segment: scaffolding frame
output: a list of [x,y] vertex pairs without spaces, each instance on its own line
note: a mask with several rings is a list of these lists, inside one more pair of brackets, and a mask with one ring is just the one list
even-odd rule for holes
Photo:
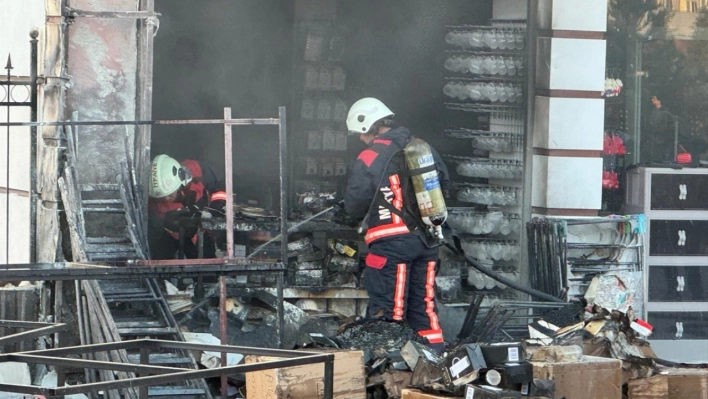
[[[276,308],[278,323],[278,346],[282,348],[284,324],[283,287],[286,269],[287,255],[288,222],[287,167],[287,139],[286,108],[282,105],[278,110],[278,118],[232,118],[232,108],[224,107],[223,119],[180,119],[132,121],[83,121],[73,120],[66,122],[12,122],[8,121],[0,124],[8,129],[13,126],[28,126],[32,128],[32,136],[36,137],[37,127],[42,126],[111,126],[115,125],[132,126],[175,125],[205,125],[222,124],[224,129],[224,149],[226,197],[226,226],[227,248],[226,256],[222,261],[200,260],[144,261],[144,267],[153,268],[177,267],[168,273],[173,277],[178,275],[182,276],[192,267],[196,265],[201,268],[207,265],[232,265],[241,273],[269,271],[277,273],[276,284]],[[262,263],[234,257],[233,160],[233,126],[254,126],[256,125],[278,126],[279,149],[280,223],[281,237],[280,241],[281,263],[270,262],[270,267]],[[126,274],[135,273],[144,277],[148,274],[141,266],[108,270],[101,268],[97,274],[97,269],[88,265],[81,267],[72,264],[67,268],[50,266],[55,264],[35,264],[20,266],[7,264],[5,269],[0,269],[0,274],[17,274],[27,276],[38,273],[46,280],[49,274],[53,274],[56,282],[65,279],[88,279],[88,275],[99,275],[93,278],[104,279],[110,276],[120,275],[125,278]],[[219,279],[220,340],[222,345],[227,344],[226,295],[226,282],[223,269],[217,272]],[[226,389],[226,374],[222,374],[222,394]],[[222,368],[226,366],[226,352],[222,352],[221,361]],[[36,173],[31,173],[32,187],[36,186]],[[36,231],[36,219],[31,222],[35,227],[32,231]],[[35,242],[36,236],[32,235],[31,242]],[[51,273],[58,269],[62,270],[58,273]],[[61,294],[57,297],[61,304]]]

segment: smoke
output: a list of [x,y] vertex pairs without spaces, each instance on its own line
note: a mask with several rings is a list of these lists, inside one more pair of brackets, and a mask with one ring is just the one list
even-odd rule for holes
[[[288,105],[290,98],[290,54],[292,28],[288,3],[277,0],[241,1],[215,0],[195,2],[191,0],[156,0],[155,9],[162,14],[161,27],[155,39],[153,119],[222,118],[224,107],[231,107],[233,118],[277,117],[279,106]],[[220,175],[224,172],[223,126],[206,126],[154,127],[152,154],[167,153],[178,159],[192,158],[211,165]],[[237,187],[250,184],[243,177],[253,177],[255,181],[278,177],[278,140],[277,127],[233,127],[234,174],[240,178],[235,182]]]
[[[294,2],[282,0],[213,0],[205,1],[183,0],[156,0],[155,9],[162,14],[160,29],[155,39],[153,119],[222,118],[224,107],[232,107],[233,117],[276,117],[278,106],[289,106],[289,126],[300,112],[299,87],[294,85],[301,72],[293,63],[303,55],[295,52]],[[333,25],[344,40],[345,52],[341,64],[347,73],[347,87],[343,97],[350,104],[362,96],[375,96],[387,103],[397,114],[398,121],[426,140],[441,135],[445,118],[442,98],[445,25],[485,23],[491,16],[491,1],[448,0],[442,1],[418,0],[377,0],[351,1],[339,0],[337,4],[337,22]],[[273,127],[234,127],[234,171],[237,188],[252,189],[251,182],[277,181],[278,152],[277,129]],[[152,154],[166,153],[178,159],[193,158],[212,165],[219,173],[223,173],[223,129],[219,126],[188,126],[174,127],[156,126],[153,130]],[[295,153],[303,136],[298,130],[289,129],[290,157],[296,159],[304,155]]]

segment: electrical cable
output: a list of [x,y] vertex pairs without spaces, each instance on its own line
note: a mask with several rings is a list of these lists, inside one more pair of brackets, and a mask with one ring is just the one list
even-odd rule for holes
[[444,243],[446,247],[455,253],[462,256],[468,264],[489,277],[516,290],[527,294],[539,299],[542,299],[551,302],[565,303],[565,301],[559,298],[532,288],[522,286],[517,283],[502,276],[491,270],[484,267],[467,255],[460,249],[447,242]]

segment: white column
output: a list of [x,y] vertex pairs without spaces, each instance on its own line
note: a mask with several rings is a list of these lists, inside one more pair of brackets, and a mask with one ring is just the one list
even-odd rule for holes
[[538,0],[539,34],[537,45],[536,74],[536,99],[533,139],[534,155],[533,160],[532,205],[536,214],[587,216],[596,214],[601,205],[602,150],[604,129],[604,101],[603,96],[605,72],[606,44],[604,39],[607,23],[607,0]]

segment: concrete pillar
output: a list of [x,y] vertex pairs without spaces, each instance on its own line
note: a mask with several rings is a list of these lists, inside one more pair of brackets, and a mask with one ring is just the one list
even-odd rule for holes
[[606,46],[604,38],[607,24],[607,0],[538,0],[538,29],[536,69],[536,96],[533,138],[533,156],[532,205],[534,213],[543,215],[582,216],[596,215],[601,206],[602,151],[604,128],[604,100],[601,95],[604,89]]

